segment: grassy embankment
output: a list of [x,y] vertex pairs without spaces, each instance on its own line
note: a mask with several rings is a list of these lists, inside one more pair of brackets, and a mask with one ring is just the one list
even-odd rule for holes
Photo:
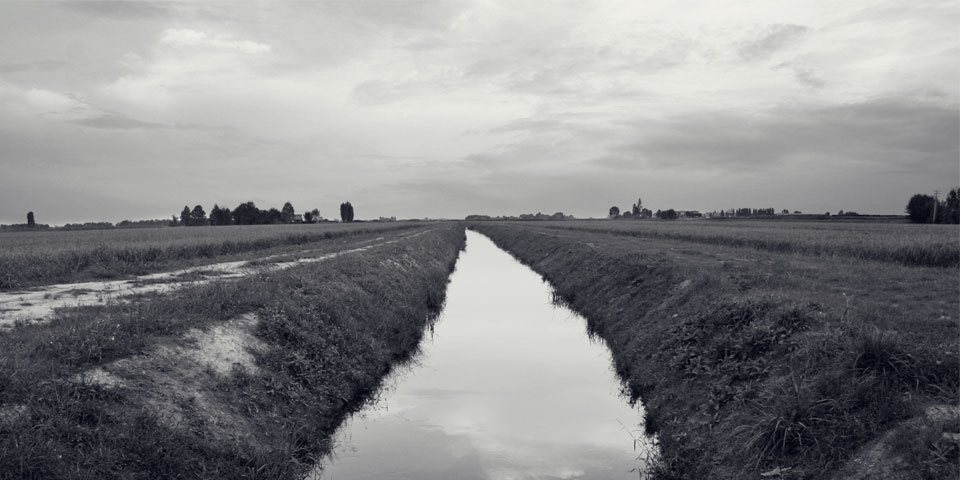
[[415,223],[366,223],[357,224],[280,225],[164,228],[88,231],[7,232],[0,234],[0,290],[21,288],[49,284],[115,278],[238,259],[251,252],[257,251],[267,255],[332,239],[378,232],[387,232],[418,227]]
[[[299,478],[326,449],[329,436],[344,416],[369,394],[394,364],[414,353],[425,329],[442,306],[449,274],[465,241],[462,228],[452,225],[429,225],[430,231],[362,252],[272,273],[182,290],[139,302],[62,310],[47,324],[20,326],[0,334],[0,478]],[[211,358],[227,354],[236,363],[199,363],[190,359],[205,356],[212,349]],[[217,337],[247,340],[234,350],[219,345]],[[398,232],[383,233],[388,239],[401,237]],[[236,319],[255,318],[252,323]]]
[[[761,250],[552,227],[530,223],[482,223],[474,226],[549,280],[566,303],[587,317],[591,328],[609,343],[618,370],[633,396],[643,399],[647,411],[645,428],[659,437],[662,455],[655,474],[660,478],[955,478],[958,470],[958,328],[958,280],[956,268],[906,267],[899,263],[860,260],[866,255],[843,256],[841,247],[831,256],[784,254]],[[745,229],[739,233],[749,244],[751,231]]]

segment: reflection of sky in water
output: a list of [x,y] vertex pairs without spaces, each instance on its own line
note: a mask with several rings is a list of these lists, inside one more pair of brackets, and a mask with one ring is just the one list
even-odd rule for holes
[[383,401],[347,422],[338,433],[335,454],[324,466],[323,478],[334,480],[380,478],[440,479],[576,479],[637,478],[630,470],[638,466],[632,439],[621,423],[635,430],[641,419],[640,412],[619,395],[619,382],[613,373],[609,353],[603,344],[588,340],[584,320],[567,309],[551,304],[550,288],[538,275],[509,256],[480,234],[469,231],[467,251],[461,256],[447,293],[447,304],[431,340],[429,333],[422,346],[423,352],[410,368],[400,368],[383,393]]

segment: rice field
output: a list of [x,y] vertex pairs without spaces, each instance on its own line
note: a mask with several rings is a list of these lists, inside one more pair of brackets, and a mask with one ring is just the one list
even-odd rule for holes
[[960,267],[960,228],[956,225],[926,225],[883,223],[801,222],[778,221],[692,220],[688,221],[596,221],[550,222],[545,225],[551,228],[596,231],[621,235],[686,241],[735,247],[744,247],[780,253],[850,258],[903,264],[913,266]]

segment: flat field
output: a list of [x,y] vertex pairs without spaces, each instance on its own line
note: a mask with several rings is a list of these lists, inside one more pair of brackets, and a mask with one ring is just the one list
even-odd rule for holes
[[[45,322],[19,323],[0,331],[0,479],[302,478],[329,446],[329,436],[347,414],[365,401],[390,369],[415,351],[424,332],[443,306],[447,280],[465,240],[462,228],[454,224],[420,224],[408,229],[384,228],[363,234],[356,228],[336,230],[354,234],[324,241],[308,250],[286,253],[304,261],[289,263],[289,268],[266,269],[228,280],[221,279],[153,295],[93,306],[60,308]],[[245,261],[262,258],[260,251],[246,254]],[[244,227],[224,230],[243,235]]]
[[953,261],[905,262],[895,252],[941,252],[912,258],[943,258],[957,251],[957,227],[817,223],[612,221],[566,222],[479,222],[471,225],[550,280],[562,300],[583,314],[612,349],[618,373],[646,408],[646,430],[657,434],[662,452],[655,478],[930,479],[956,478],[960,463],[960,275]]
[[0,290],[83,280],[107,279],[230,260],[251,251],[274,252],[328,239],[372,232],[414,228],[418,223],[376,223],[183,227],[74,231],[0,232]]
[[693,219],[672,221],[640,220],[591,220],[556,222],[543,222],[546,226],[563,229],[585,229],[629,236],[678,240],[708,244],[753,248],[779,253],[852,258],[922,266],[955,267],[960,266],[960,229],[955,225],[920,225],[904,223],[875,223],[832,221],[825,222],[801,221]]

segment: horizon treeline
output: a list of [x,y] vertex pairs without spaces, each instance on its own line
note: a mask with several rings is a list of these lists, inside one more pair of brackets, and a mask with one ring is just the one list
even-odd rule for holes
[[[317,208],[307,211],[302,214],[297,214],[291,202],[286,202],[281,209],[272,208],[266,209],[259,209],[252,200],[240,204],[232,210],[215,204],[208,215],[200,204],[192,208],[185,206],[179,215],[172,216],[169,226],[193,226],[252,225],[306,223],[331,222],[336,220],[324,219]],[[353,221],[353,207],[347,202],[341,205],[341,222],[348,223]],[[349,207],[346,211],[344,205]]]
[[937,197],[924,194],[916,194],[912,196],[907,205],[905,210],[911,222],[916,223],[955,224],[960,224],[960,185],[950,190],[946,197],[941,201]]

